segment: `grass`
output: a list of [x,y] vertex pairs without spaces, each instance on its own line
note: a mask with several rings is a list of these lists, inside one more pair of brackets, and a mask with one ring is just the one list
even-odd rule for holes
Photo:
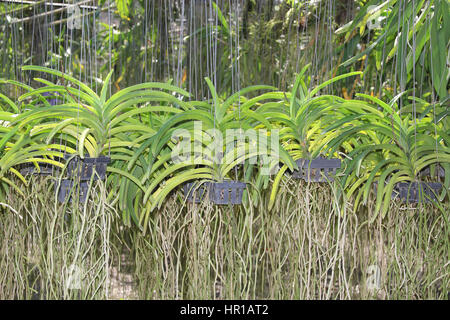
[[[440,208],[429,204],[419,205],[406,205],[392,202],[385,219],[378,218],[373,224],[367,223],[374,207],[373,200],[353,214],[351,201],[340,199],[335,185],[307,183],[291,180],[283,180],[273,211],[267,212],[268,195],[263,193],[262,202],[255,208],[240,206],[216,206],[208,203],[194,204],[184,203],[181,191],[175,192],[151,218],[146,235],[135,227],[126,227],[121,222],[117,210],[104,201],[104,186],[94,185],[87,205],[77,207],[73,205],[64,206],[56,203],[53,189],[49,187],[49,180],[35,177],[25,200],[10,195],[9,203],[16,213],[4,207],[0,217],[1,237],[0,277],[1,285],[0,298],[90,299],[94,298],[159,299],[448,299],[450,278],[450,234],[448,216],[449,202],[440,203]],[[71,264],[79,265],[84,272],[80,290],[66,289],[64,273]],[[121,281],[127,290],[117,288]]]

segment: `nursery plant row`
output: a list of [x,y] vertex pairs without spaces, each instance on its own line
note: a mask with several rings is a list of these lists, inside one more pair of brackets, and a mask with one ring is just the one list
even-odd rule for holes
[[[280,91],[275,87],[259,85],[244,88],[228,97],[219,96],[211,80],[204,78],[211,93],[201,101],[192,100],[188,92],[169,83],[148,82],[121,89],[114,94],[110,93],[111,71],[104,81],[101,91],[97,93],[86,84],[60,71],[38,66],[23,66],[23,71],[35,72],[46,77],[34,79],[41,85],[33,87],[16,81],[3,79],[0,85],[21,93],[14,97],[0,94],[0,201],[7,204],[7,195],[12,192],[23,195],[23,187],[30,182],[30,175],[52,175],[59,201],[77,203],[86,201],[87,188],[98,180],[104,180],[108,189],[107,200],[118,204],[126,224],[133,222],[145,229],[151,212],[158,209],[175,188],[183,188],[186,202],[210,201],[219,205],[256,205],[265,189],[270,193],[269,210],[273,208],[281,179],[302,179],[311,183],[337,183],[341,199],[352,199],[354,209],[365,205],[372,196],[375,202],[374,220],[378,214],[385,216],[393,199],[410,203],[447,201],[450,182],[450,131],[449,110],[445,103],[431,103],[403,92],[386,102],[372,95],[358,94],[352,99],[320,93],[325,87],[344,78],[361,76],[359,71],[335,77],[313,88],[308,87],[307,66],[303,68],[289,92]],[[398,101],[406,98],[409,103],[400,107]]]

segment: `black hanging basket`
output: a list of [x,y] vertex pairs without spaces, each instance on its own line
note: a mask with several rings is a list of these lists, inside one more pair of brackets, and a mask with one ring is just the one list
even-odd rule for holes
[[185,197],[189,203],[201,203],[205,197],[206,194],[209,188],[209,183],[202,183],[204,184],[198,186],[195,182],[190,182],[183,185],[183,189]]
[[[74,187],[74,181],[67,179],[62,179],[58,192],[57,196],[59,202],[63,203],[67,200],[70,204],[73,202],[73,195],[79,195],[79,203],[85,203],[87,199],[87,194],[89,186],[88,181],[83,181],[79,182],[77,186]],[[55,181],[55,187],[58,188],[58,181]]]
[[440,165],[438,165],[435,167],[435,171],[432,177],[431,173],[431,169],[430,166],[428,166],[420,172],[420,176],[423,177],[430,177],[445,178],[445,172],[444,168]]
[[[56,98],[47,100],[49,103],[49,104],[53,106],[58,104],[61,102],[57,99]],[[49,92],[46,92],[42,93],[42,96],[47,97],[52,97],[56,95],[57,94]]]
[[341,159],[334,158],[330,159],[320,157],[312,160],[304,159],[300,159],[296,161],[299,168],[300,169],[293,172],[292,177],[298,179],[302,179],[308,182],[321,182],[334,181],[334,177],[337,169],[341,168]]
[[440,192],[442,188],[442,184],[437,182],[399,182],[395,184],[394,189],[395,192],[392,193],[392,199],[399,199],[403,202],[408,203],[417,203],[422,201],[429,202],[438,200],[436,196]]
[[73,155],[68,154],[64,156],[67,161],[68,159],[67,168],[67,172],[70,177],[78,179],[82,181],[90,180],[92,175],[94,174],[94,180],[104,180],[106,176],[106,172],[107,166],[111,160],[109,157],[103,156],[96,158],[84,157],[86,158],[82,159],[78,156],[73,157]]
[[35,164],[31,163],[22,164],[20,167],[20,174],[24,176],[27,175],[31,175],[31,174],[44,176],[48,175],[52,175],[57,172],[57,168],[51,164],[38,162],[37,165],[40,168],[38,169]]
[[246,183],[237,181],[225,181],[223,182],[215,182],[210,184],[209,191],[209,200],[216,204],[232,204],[234,205],[242,203],[243,192],[246,187]]

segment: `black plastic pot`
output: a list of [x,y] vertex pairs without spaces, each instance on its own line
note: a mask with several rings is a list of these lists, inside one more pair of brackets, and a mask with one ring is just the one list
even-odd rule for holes
[[[85,203],[87,198],[88,186],[88,181],[81,181],[78,185],[74,187],[74,181],[67,179],[62,179],[60,186],[58,190],[58,201],[63,203],[67,200],[69,203],[73,203],[73,195],[79,194],[79,203]],[[55,181],[55,187],[58,188],[58,181]]]
[[[59,104],[61,102],[57,99],[49,99],[48,101],[50,105],[54,106],[55,105]],[[54,96],[57,94],[50,92],[45,92],[41,94],[43,95],[41,96],[50,97]]]
[[209,191],[209,200],[216,204],[241,204],[242,202],[243,192],[246,187],[246,183],[237,181],[226,181],[222,182],[215,182],[210,184]]
[[[82,159],[78,156],[73,157],[72,155],[68,154],[63,157],[68,160],[67,167],[67,172],[70,177],[78,179],[82,181],[90,180],[92,175],[94,174],[94,180],[104,180],[106,176],[106,172],[107,166],[111,160],[109,157],[102,156],[97,158],[92,158],[86,157]],[[71,159],[69,158],[74,157]]]
[[442,183],[432,182],[400,182],[395,184],[394,189],[392,196],[393,199],[399,199],[403,202],[408,203],[417,203],[423,200],[426,202],[437,201],[436,195],[441,191],[442,187]]
[[433,176],[431,176],[431,173],[430,166],[428,166],[420,172],[420,176],[422,177],[439,178],[445,178],[445,172],[444,168],[440,165],[436,165],[436,170]]
[[322,182],[333,181],[337,169],[341,168],[341,160],[336,158],[329,159],[325,158],[317,158],[312,160],[304,159],[300,159],[296,161],[299,168],[300,169],[293,172],[292,177],[298,179],[302,179],[306,181],[315,182]]
[[194,182],[190,182],[183,185],[183,189],[185,197],[189,203],[201,203],[205,197],[206,194],[209,188],[209,183],[203,183],[203,184],[199,186]]
[[58,170],[52,164],[46,163],[38,163],[39,170],[33,163],[27,163],[22,165],[21,164],[20,171],[21,175],[23,175],[23,176],[32,174],[45,176],[46,175],[53,175]]

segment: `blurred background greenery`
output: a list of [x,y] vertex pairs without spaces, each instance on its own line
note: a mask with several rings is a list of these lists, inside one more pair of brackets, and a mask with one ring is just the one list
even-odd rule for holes
[[146,81],[169,81],[190,91],[196,99],[208,97],[204,76],[210,77],[220,94],[228,94],[246,86],[257,84],[273,85],[284,91],[292,87],[295,75],[306,64],[311,62],[309,87],[337,75],[352,71],[364,71],[364,76],[342,82],[326,89],[347,98],[351,98],[355,92],[365,92],[379,97],[386,95],[390,98],[405,90],[411,95],[442,102],[448,99],[450,21],[448,0],[390,0],[386,1],[322,0],[299,1],[295,0],[155,0],[75,1],[75,7],[66,1],[39,1],[1,0],[0,5],[0,77],[31,83],[32,73],[20,73],[20,66],[28,63],[59,69],[95,86],[100,84],[109,69],[114,69],[112,91]]

